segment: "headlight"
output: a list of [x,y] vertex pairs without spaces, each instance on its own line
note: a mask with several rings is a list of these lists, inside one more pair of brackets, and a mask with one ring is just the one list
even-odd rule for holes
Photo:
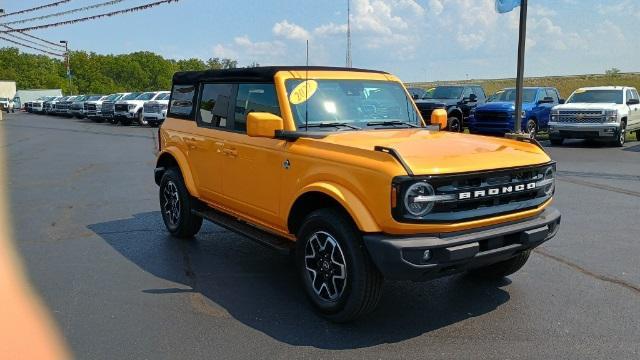
[[414,216],[419,217],[426,215],[434,208],[434,202],[432,198],[434,194],[434,190],[432,186],[425,182],[417,182],[410,186],[406,191],[404,197],[404,206],[408,213]]
[[136,105],[134,104],[128,104],[128,109],[131,110],[135,109]]
[[548,167],[544,170],[542,180],[538,181],[537,186],[543,189],[544,193],[549,196],[553,195],[555,188],[555,174],[556,172],[555,165],[553,165]]
[[618,111],[616,110],[609,110],[605,111],[605,114],[608,122],[616,122],[618,119]]

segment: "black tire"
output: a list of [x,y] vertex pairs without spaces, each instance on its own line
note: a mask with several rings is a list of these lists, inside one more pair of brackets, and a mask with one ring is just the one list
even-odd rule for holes
[[132,120],[128,118],[122,118],[120,121],[120,123],[124,126],[130,126],[132,124]]
[[525,128],[527,132],[532,139],[535,139],[538,129],[535,119],[529,119],[526,124],[526,128]]
[[617,147],[623,147],[625,143],[626,139],[626,122],[622,120],[621,126],[619,131],[616,135],[616,139],[614,141],[614,145]]
[[97,123],[103,123],[104,121],[104,119],[102,118],[97,117],[93,119],[95,120],[94,121]]
[[520,253],[516,256],[508,260],[482,267],[474,269],[468,271],[469,275],[480,278],[491,279],[499,279],[505,277],[514,273],[521,269],[526,263],[530,255],[530,250],[528,250]]
[[201,229],[203,218],[193,214],[192,210],[196,204],[196,200],[190,195],[185,185],[179,169],[175,168],[170,168],[166,170],[161,179],[159,193],[160,207],[163,220],[167,229],[174,237],[181,238],[192,238]]
[[159,122],[155,121],[148,121],[148,125],[151,127],[155,127],[154,128],[159,126]]
[[136,115],[137,121],[140,126],[144,126],[148,125],[148,121],[144,119],[143,113],[142,109],[138,111]]
[[460,132],[463,130],[462,127],[462,120],[455,116],[450,116],[452,117],[448,117],[447,128],[448,131],[453,132]]
[[559,146],[563,144],[564,138],[550,138],[550,140],[551,144],[555,146]]
[[639,141],[640,141],[640,130],[636,131],[635,136],[636,134],[636,140]]
[[109,122],[114,125],[116,125],[120,122],[119,121],[117,118],[113,117],[109,119]]
[[[372,262],[365,248],[359,231],[348,216],[337,209],[327,208],[315,211],[306,217],[297,235],[296,262],[307,296],[319,314],[331,321],[341,323],[352,321],[371,312],[376,308],[382,293],[383,277]],[[314,275],[314,267],[318,270]]]

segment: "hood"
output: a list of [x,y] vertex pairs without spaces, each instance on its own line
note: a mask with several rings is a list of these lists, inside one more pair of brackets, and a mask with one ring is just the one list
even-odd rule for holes
[[468,172],[542,164],[550,161],[549,155],[535,145],[525,142],[492,137],[419,129],[350,131],[334,133],[319,141],[374,151],[374,146],[382,146],[396,149],[415,175],[440,174]]
[[596,110],[611,109],[615,110],[622,104],[610,103],[570,103],[568,104],[564,104],[555,106],[554,109],[559,110]]

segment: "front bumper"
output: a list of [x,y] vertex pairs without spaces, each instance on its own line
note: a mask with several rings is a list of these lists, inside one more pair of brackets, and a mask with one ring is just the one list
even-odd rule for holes
[[573,138],[582,139],[603,137],[604,138],[611,138],[616,137],[620,130],[620,123],[598,123],[588,124],[590,123],[574,124],[559,123],[549,122],[549,136],[556,138]]
[[[435,234],[415,236],[396,236],[384,234],[367,234],[363,236],[365,245],[373,261],[387,279],[423,281],[445,276],[474,268],[480,267],[507,260],[526,250],[534,248],[556,235],[562,217],[556,208],[548,208],[536,217],[521,221],[497,226],[449,234]],[[430,258],[424,259],[425,250],[430,250]]]
[[128,112],[117,111],[113,114],[117,118],[125,118],[132,119],[136,117],[136,112]]
[[143,113],[143,116],[144,120],[151,121],[163,121],[165,118],[163,114],[155,113]]

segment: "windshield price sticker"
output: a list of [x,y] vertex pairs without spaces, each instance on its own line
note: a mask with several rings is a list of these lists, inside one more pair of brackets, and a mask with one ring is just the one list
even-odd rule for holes
[[314,95],[318,87],[318,83],[314,80],[306,80],[297,85],[290,94],[289,99],[291,104],[296,105],[305,102]]

